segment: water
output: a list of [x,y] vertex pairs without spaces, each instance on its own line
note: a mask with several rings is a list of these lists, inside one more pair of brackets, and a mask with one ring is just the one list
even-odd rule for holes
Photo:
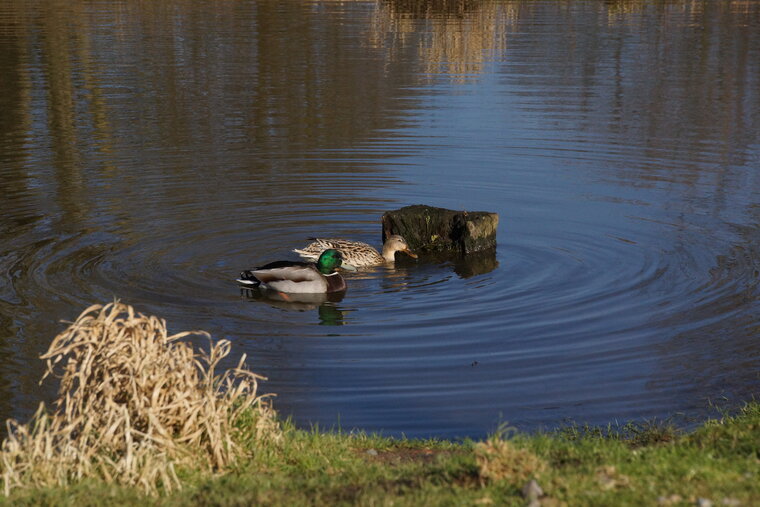
[[[203,329],[233,341],[233,357],[247,352],[251,369],[270,378],[263,388],[278,394],[274,407],[303,426],[317,424],[411,436],[482,437],[504,421],[525,431],[573,420],[598,424],[631,419],[674,416],[696,422],[710,414],[710,402],[734,406],[759,394],[760,226],[760,3],[749,1],[491,2],[431,3],[413,10],[404,2],[97,2],[29,2],[5,0],[0,11],[0,417],[24,418],[55,393],[53,384],[37,385],[44,367],[39,358],[55,334],[89,304],[118,299],[166,319],[172,331]],[[273,260],[286,259],[312,235],[347,236],[379,245],[381,213],[413,203],[500,213],[496,255],[463,260],[422,258],[347,275],[349,291],[330,301],[290,305],[248,297],[232,283],[239,270]]]

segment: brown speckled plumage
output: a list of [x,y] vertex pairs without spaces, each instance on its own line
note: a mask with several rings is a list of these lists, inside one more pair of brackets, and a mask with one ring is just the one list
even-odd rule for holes
[[342,239],[330,238],[312,238],[313,242],[302,249],[294,249],[301,257],[311,260],[318,258],[323,251],[331,248],[340,251],[343,256],[344,262],[355,267],[363,267],[379,265],[389,262],[394,262],[396,252],[403,252],[416,259],[417,255],[410,251],[406,242],[402,236],[393,235],[388,238],[383,246],[383,254],[367,243]]

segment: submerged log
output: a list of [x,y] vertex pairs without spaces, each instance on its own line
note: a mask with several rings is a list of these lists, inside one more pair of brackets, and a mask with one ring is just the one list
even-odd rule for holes
[[392,234],[398,234],[404,237],[412,250],[416,252],[456,252],[464,254],[496,248],[496,232],[499,219],[496,213],[478,211],[478,212],[459,211],[422,205],[413,205],[396,210],[388,211],[382,216],[383,234],[383,241]]

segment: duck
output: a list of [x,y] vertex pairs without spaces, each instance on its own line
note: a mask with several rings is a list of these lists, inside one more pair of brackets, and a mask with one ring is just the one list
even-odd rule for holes
[[317,263],[292,261],[276,261],[254,269],[242,271],[237,282],[246,287],[259,287],[286,294],[312,294],[341,292],[346,290],[346,284],[344,278],[335,270],[343,265],[343,256],[337,249],[327,249],[318,256]]
[[394,262],[396,252],[402,252],[413,258],[419,257],[410,250],[405,239],[399,235],[390,235],[383,244],[382,253],[367,243],[342,239],[328,238],[310,238],[313,242],[302,249],[294,249],[293,251],[305,259],[315,260],[325,249],[335,249],[342,253],[344,261],[344,266],[363,267],[375,266]]

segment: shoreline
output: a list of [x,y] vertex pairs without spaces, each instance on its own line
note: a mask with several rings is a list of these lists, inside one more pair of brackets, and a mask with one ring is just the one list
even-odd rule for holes
[[[59,379],[58,400],[48,409],[43,403],[28,423],[6,422],[8,433],[0,451],[0,504],[15,505],[293,505],[695,505],[760,505],[760,402],[750,400],[738,412],[704,422],[691,431],[682,431],[666,420],[598,426],[572,424],[550,431],[523,433],[504,425],[485,440],[405,439],[342,430],[300,429],[272,409],[268,395],[259,393],[260,376],[247,369],[244,354],[235,367],[219,373],[216,368],[232,349],[230,340],[213,340],[206,331],[169,334],[164,320],[138,313],[130,306],[116,302],[88,307],[68,328],[55,337],[44,355],[46,374]],[[188,336],[207,338],[208,349],[197,349]]]
[[[528,435],[506,429],[484,441],[409,440],[350,432],[296,429],[290,421],[278,421],[283,438],[263,444],[251,438],[244,442],[248,455],[224,473],[210,473],[190,467],[177,470],[183,486],[178,490],[149,497],[135,487],[118,486],[94,479],[64,487],[18,490],[1,501],[16,505],[46,504],[91,505],[175,505],[198,504],[223,505],[263,504],[268,505],[373,505],[377,504],[412,505],[750,505],[760,502],[760,403],[750,402],[736,414],[707,421],[691,432],[682,432],[668,425],[630,423],[616,427],[571,426],[547,433]],[[238,427],[242,436],[253,434],[252,420]]]

